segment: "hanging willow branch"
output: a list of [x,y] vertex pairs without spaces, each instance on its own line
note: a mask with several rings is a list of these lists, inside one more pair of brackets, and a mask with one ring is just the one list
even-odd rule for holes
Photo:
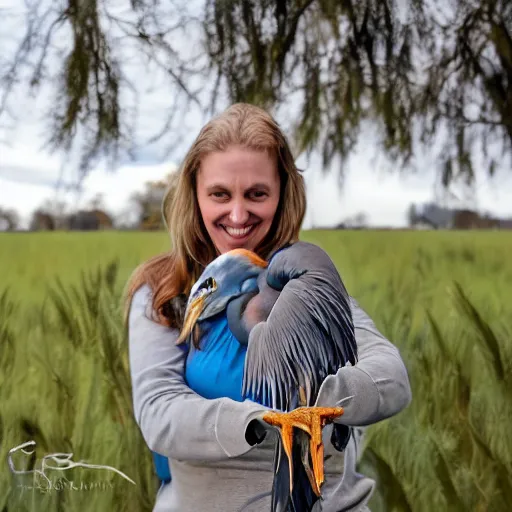
[[[398,165],[409,163],[419,140],[429,151],[439,138],[443,142],[439,151],[440,177],[444,186],[461,176],[469,183],[474,179],[475,145],[480,142],[489,174],[494,172],[497,158],[512,152],[512,4],[503,0],[464,0],[434,1],[414,0],[406,11],[393,0],[340,0],[286,0],[282,1],[208,0],[205,23],[210,58],[225,78],[232,101],[249,101],[269,106],[278,106],[289,99],[296,123],[295,140],[300,150],[322,149],[325,166],[336,156],[345,157],[355,148],[362,121],[369,120],[380,126],[382,147]],[[491,145],[501,142],[502,155],[488,151]]]
[[[462,177],[468,183],[474,181],[476,160],[483,151],[483,162],[490,175],[512,155],[512,3],[506,0],[417,0],[407,3],[388,0],[210,0],[162,2],[158,0],[130,0],[122,11],[119,3],[108,0],[64,0],[58,3],[47,0],[33,0],[27,4],[26,33],[14,51],[0,58],[2,85],[0,104],[0,119],[14,116],[15,108],[8,102],[15,88],[21,84],[36,92],[44,84],[57,93],[49,117],[53,120],[49,139],[53,147],[67,149],[80,139],[84,174],[97,157],[109,155],[115,159],[134,148],[136,113],[143,99],[126,71],[134,59],[164,73],[166,80],[158,86],[169,93],[169,109],[161,127],[156,125],[150,141],[178,139],[182,128],[176,114],[187,114],[191,105],[204,114],[224,107],[226,102],[244,101],[258,104],[286,116],[293,127],[292,141],[299,152],[320,151],[326,167],[336,158],[346,158],[358,142],[362,123],[369,121],[379,128],[381,146],[397,167],[412,163],[413,154],[421,147],[438,158],[440,182],[445,186]],[[70,47],[58,46],[63,33],[72,43]],[[125,100],[130,93],[135,98],[130,105]],[[58,71],[52,75],[50,61]],[[191,47],[198,51],[191,57]]]
[[[150,63],[165,74],[169,82],[170,96],[186,110],[187,104],[200,104],[197,95],[188,86],[189,78],[198,74],[193,61],[184,62],[172,44],[174,34],[197,22],[192,16],[184,20],[181,15],[175,14],[166,19],[165,12],[180,8],[179,1],[159,10],[158,1],[148,0],[131,0],[128,11],[114,12],[115,3],[107,0],[66,0],[62,2],[32,0],[26,4],[25,32],[14,54],[2,57],[1,76],[0,116],[15,118],[16,105],[8,104],[18,86],[27,86],[31,92],[37,94],[43,86],[49,87],[54,98],[46,117],[50,124],[47,140],[51,148],[69,150],[78,141],[80,145],[81,171],[84,176],[98,157],[107,156],[114,162],[124,153],[129,153],[133,145],[137,105],[140,100],[138,91],[126,72],[130,59],[124,48],[128,45],[138,57],[140,65]],[[131,110],[125,99],[129,92],[135,97],[134,106]],[[175,109],[171,109],[169,117],[163,124],[168,127],[174,119]]]

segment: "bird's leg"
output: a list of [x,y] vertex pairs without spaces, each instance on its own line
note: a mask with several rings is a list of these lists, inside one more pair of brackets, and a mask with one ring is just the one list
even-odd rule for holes
[[319,491],[316,481],[315,476],[311,467],[310,452],[311,454],[310,441],[309,436],[304,432],[305,439],[301,439],[302,446],[301,449],[301,458],[303,466],[311,486],[317,496]]
[[322,439],[322,430],[325,425],[343,414],[344,411],[342,407],[300,407],[290,412],[268,412],[263,415],[263,420],[271,425],[279,427],[283,444],[283,448],[289,459],[290,475],[290,487],[293,481],[291,453],[293,440],[293,428],[299,428],[308,434],[310,438],[310,449],[312,461],[312,468],[314,479],[311,483],[316,496],[320,496],[320,488],[324,481],[324,449]]

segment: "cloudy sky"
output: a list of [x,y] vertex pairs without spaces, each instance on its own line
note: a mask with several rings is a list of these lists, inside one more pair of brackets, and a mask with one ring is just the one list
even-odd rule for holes
[[[62,153],[51,153],[42,146],[48,133],[47,113],[52,105],[53,90],[43,88],[37,98],[30,98],[25,91],[17,90],[11,101],[16,115],[16,120],[3,118],[0,128],[0,207],[16,208],[26,225],[32,211],[48,199],[61,199],[77,206],[85,206],[96,194],[102,194],[106,208],[114,215],[128,215],[130,211],[129,197],[135,192],[142,190],[145,182],[162,178],[177,165],[184,152],[205,121],[191,109],[183,119],[182,130],[186,135],[171,156],[165,156],[164,148],[169,146],[169,139],[165,137],[158,143],[150,145],[139,144],[135,151],[135,161],[122,161],[114,171],[104,162],[99,162],[84,182],[82,192],[78,194],[61,187],[57,191],[56,186],[60,179],[62,184],[73,183],[75,165]],[[304,228],[315,226],[332,226],[349,217],[361,212],[365,213],[370,224],[377,226],[405,226],[406,212],[411,203],[423,203],[434,199],[435,163],[425,158],[416,158],[417,173],[390,171],[390,165],[378,154],[373,137],[366,135],[361,139],[355,154],[345,166],[345,180],[342,188],[338,187],[336,166],[324,173],[319,159],[313,156],[309,162],[303,157],[298,158],[297,165],[305,170],[308,198],[308,209]],[[137,141],[146,140],[151,131],[165,123],[164,113],[172,106],[175,99],[166,87],[162,87],[161,76],[154,70],[135,63],[129,71],[136,80],[139,95]],[[482,211],[506,217],[512,217],[512,178],[502,172],[490,181],[483,172],[478,172],[473,205]],[[0,44],[6,49],[17,42],[14,35],[23,33],[18,29],[22,16],[10,18],[10,28],[0,29]],[[12,7],[20,4],[10,0],[4,0]],[[287,119],[277,119],[285,128]]]
[[[64,200],[73,205],[84,206],[99,193],[103,196],[106,208],[114,215],[130,215],[130,197],[134,192],[142,190],[146,181],[160,179],[174,169],[177,162],[146,156],[138,161],[122,164],[115,170],[110,170],[102,163],[86,178],[81,193],[61,187],[56,188],[62,170],[62,184],[71,183],[74,175],[73,170],[66,167],[66,157],[61,154],[49,154],[30,139],[21,138],[1,148],[0,171],[0,206],[17,209],[26,225],[32,211],[48,199]],[[308,165],[305,158],[299,158],[298,163],[305,171],[308,199],[308,208],[304,228],[335,225],[342,220],[361,212],[365,213],[370,224],[377,226],[404,226],[406,222],[406,210],[412,202],[418,204],[432,200],[434,196],[434,169],[428,169],[416,174],[391,173],[381,165],[378,157],[370,158],[361,147],[348,164],[345,181],[342,187],[337,186],[336,167],[324,176],[318,159],[312,158]],[[476,187],[477,206],[482,210],[505,217],[512,216],[512,184],[510,179],[501,174],[491,181],[480,173]],[[375,152],[373,148],[368,148],[367,153]]]

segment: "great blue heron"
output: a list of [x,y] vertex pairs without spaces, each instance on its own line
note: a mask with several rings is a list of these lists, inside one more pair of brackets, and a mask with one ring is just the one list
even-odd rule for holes
[[[336,373],[341,366],[356,363],[357,350],[348,294],[331,259],[320,247],[304,242],[298,242],[274,254],[269,264],[251,251],[236,249],[221,255],[208,265],[191,290],[178,343],[190,342],[192,351],[186,364],[203,350],[216,350],[209,344],[203,345],[204,338],[221,339],[214,331],[226,319],[232,335],[246,348],[241,395],[272,409],[262,416],[264,423],[279,428],[280,439],[277,445],[274,465],[275,475],[272,493],[272,512],[309,511],[321,495],[321,486],[324,481],[322,427],[343,413],[343,409],[314,407],[321,384],[327,375]],[[331,441],[338,450],[344,450],[350,435],[349,427],[334,423]]]

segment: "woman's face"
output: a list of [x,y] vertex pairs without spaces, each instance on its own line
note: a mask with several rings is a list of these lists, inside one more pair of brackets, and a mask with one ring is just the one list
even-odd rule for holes
[[210,237],[220,254],[236,248],[254,250],[269,232],[278,206],[280,194],[280,182],[276,157],[264,151],[257,151],[233,145],[225,151],[209,153],[202,159],[196,182],[197,186],[196,190],[198,202],[203,221]]

